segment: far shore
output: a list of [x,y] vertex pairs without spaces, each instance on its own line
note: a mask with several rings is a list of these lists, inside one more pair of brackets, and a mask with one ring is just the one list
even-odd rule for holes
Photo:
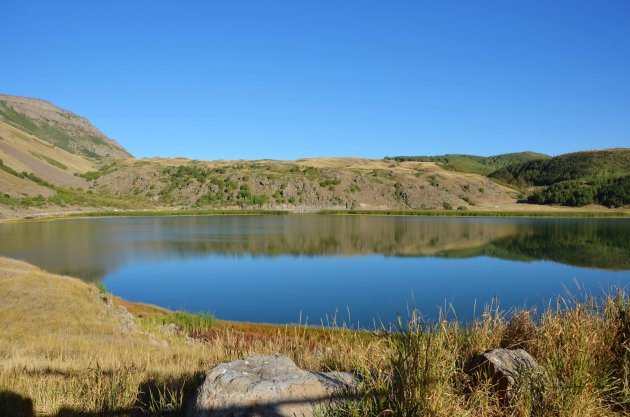
[[7,214],[5,218],[0,215],[0,223],[87,218],[130,217],[211,216],[252,216],[275,215],[318,215],[353,216],[357,215],[376,216],[407,216],[440,217],[522,217],[549,218],[623,218],[630,217],[630,208],[611,209],[600,207],[579,208],[555,206],[523,205],[507,208],[483,208],[467,210],[446,210],[442,209],[424,210],[407,210],[391,209],[361,210],[329,209],[319,210],[311,208],[299,208],[290,210],[262,209],[202,209],[174,208],[135,210],[102,210],[88,211],[74,210],[55,212],[40,212]]

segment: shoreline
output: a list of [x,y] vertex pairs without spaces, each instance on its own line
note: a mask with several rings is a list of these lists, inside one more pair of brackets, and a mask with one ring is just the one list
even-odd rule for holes
[[144,217],[184,217],[207,216],[275,216],[279,215],[292,216],[309,215],[332,216],[382,216],[437,217],[476,217],[499,218],[515,217],[528,218],[630,218],[630,209],[591,209],[569,208],[552,206],[547,209],[540,209],[539,205],[534,209],[530,208],[518,209],[441,210],[401,210],[393,209],[371,210],[305,210],[299,211],[267,209],[210,209],[170,209],[115,211],[78,211],[35,213],[21,214],[0,218],[0,223],[10,223],[72,219],[103,218],[119,217],[123,218]]

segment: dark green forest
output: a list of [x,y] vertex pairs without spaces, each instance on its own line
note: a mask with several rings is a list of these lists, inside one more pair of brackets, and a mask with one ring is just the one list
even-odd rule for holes
[[499,169],[488,176],[503,183],[521,188],[538,187],[526,198],[527,202],[541,204],[552,204],[572,206],[582,206],[590,204],[599,204],[609,207],[621,207],[630,204],[630,149],[611,149],[599,151],[588,151],[562,155],[546,160],[535,160],[507,166]]

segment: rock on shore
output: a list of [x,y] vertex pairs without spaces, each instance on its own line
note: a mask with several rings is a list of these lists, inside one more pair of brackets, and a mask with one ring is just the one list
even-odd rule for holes
[[313,372],[300,369],[288,357],[277,355],[273,356],[253,356],[246,359],[220,364],[208,372],[189,408],[189,417],[226,417],[245,416],[268,417],[313,417],[317,408],[345,395],[348,388],[356,387],[357,381],[352,374],[340,372]]

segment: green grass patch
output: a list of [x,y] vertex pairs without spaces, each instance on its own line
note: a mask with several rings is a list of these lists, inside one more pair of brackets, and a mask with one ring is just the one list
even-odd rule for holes
[[43,155],[30,151],[29,152],[30,154],[39,159],[42,159],[54,166],[63,170],[67,170],[68,168],[66,165],[54,159],[47,156]]
[[96,285],[97,288],[101,294],[106,294],[107,292],[107,290],[105,286],[102,282],[98,282]]
[[96,180],[102,176],[110,173],[114,171],[119,168],[115,162],[110,164],[104,165],[96,171],[90,171],[83,173],[79,174],[75,174],[76,176],[84,178],[88,181],[92,181]]
[[211,314],[205,312],[195,313],[191,313],[183,311],[176,311],[168,314],[161,319],[163,325],[167,325],[173,323],[179,327],[183,331],[187,333],[192,333],[201,330],[206,330],[215,327],[217,322],[216,318]]

